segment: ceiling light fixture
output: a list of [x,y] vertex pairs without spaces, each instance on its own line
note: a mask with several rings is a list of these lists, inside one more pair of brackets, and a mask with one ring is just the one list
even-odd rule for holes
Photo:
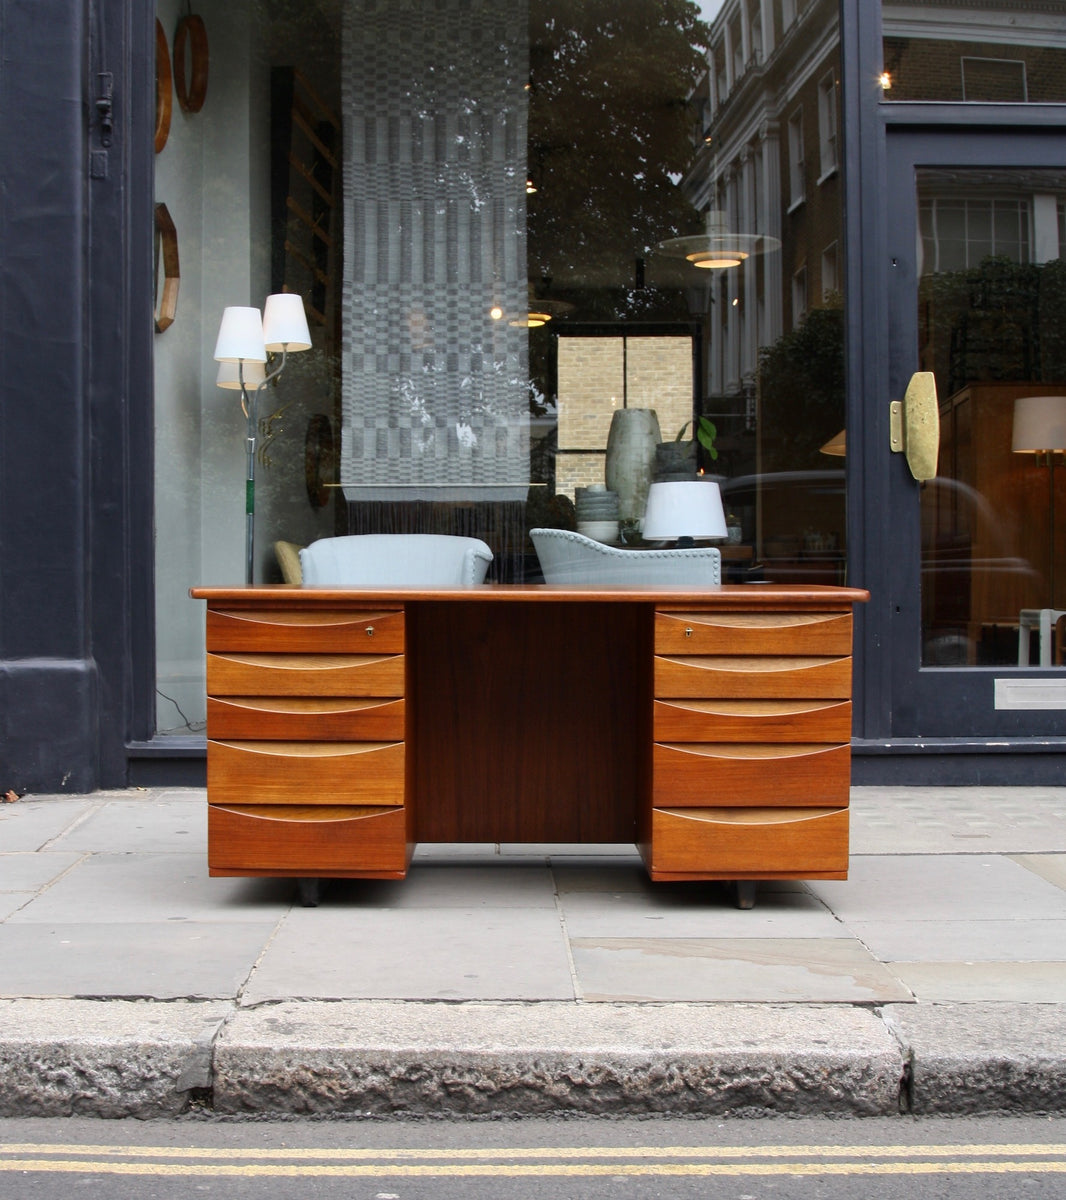
[[730,232],[724,212],[720,210],[708,210],[705,232],[698,235],[669,239],[659,244],[657,249],[670,255],[681,256],[700,269],[722,270],[737,267],[750,257],[780,247],[780,243],[777,239],[761,235],[741,234]]

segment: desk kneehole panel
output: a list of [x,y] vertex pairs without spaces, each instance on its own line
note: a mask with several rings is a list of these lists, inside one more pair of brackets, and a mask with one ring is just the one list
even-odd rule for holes
[[655,623],[651,845],[644,849],[653,878],[845,877],[847,868],[851,714],[851,613],[732,613],[659,611]]
[[401,611],[209,610],[207,631],[209,866],[212,874],[257,873],[402,877],[410,854],[406,792],[404,615]]

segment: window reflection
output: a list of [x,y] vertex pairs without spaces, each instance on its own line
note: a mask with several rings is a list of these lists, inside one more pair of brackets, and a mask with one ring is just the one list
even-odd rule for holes
[[1018,432],[1019,410],[1066,391],[1066,267],[1060,215],[1066,175],[1050,171],[989,171],[922,171],[919,176],[920,272],[918,291],[920,365],[935,373],[941,404],[941,443],[938,477],[924,486],[922,497],[923,660],[926,666],[1024,665],[1061,652],[1060,631],[1039,632],[1039,613],[1062,604],[1063,552],[1054,533],[1056,519],[1063,520],[1066,479],[1059,442],[1066,447],[1066,416],[1060,436],[1053,431],[1037,437],[1040,447]]
[[933,0],[897,4],[885,0],[882,7],[883,27],[884,99],[891,101],[923,100],[927,101],[1003,103],[1057,103],[1066,101],[1066,0],[1055,0],[1021,8],[1007,20],[1002,10],[978,2],[947,11]]
[[[263,397],[256,505],[256,580],[281,579],[274,542],[300,545],[330,534],[413,530],[475,534],[492,545],[496,580],[537,579],[528,528],[573,522],[577,488],[603,481],[606,436],[618,407],[655,408],[664,440],[691,435],[696,413],[714,423],[716,459],[699,446],[700,468],[721,478],[736,540],[724,549],[731,579],[844,579],[843,473],[821,449],[844,429],[836,5],[728,0],[709,22],[686,0],[301,0],[197,0],[210,44],[210,81],[201,110],[178,114],[156,164],[156,195],[173,216],[181,247],[182,293],[174,323],[155,342],[158,675],[161,729],[195,728],[202,719],[201,615],[183,600],[189,582],[230,583],[243,577],[243,417],[232,393],[217,388],[211,350],[223,306],[261,304],[268,293],[289,289],[303,296],[315,343]],[[664,247],[716,231],[747,247],[724,264],[704,268]],[[188,12],[184,0],[157,0],[157,16],[167,32]]]

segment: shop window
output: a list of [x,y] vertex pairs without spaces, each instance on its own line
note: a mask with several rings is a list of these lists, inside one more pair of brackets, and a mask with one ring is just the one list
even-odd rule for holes
[[974,102],[1025,102],[1027,98],[1026,68],[1024,61],[962,56],[961,69],[963,100]]
[[820,161],[820,183],[838,168],[838,142],[837,91],[834,73],[830,71],[819,80],[818,89],[818,110]]
[[789,171],[789,208],[794,208],[805,200],[805,187],[806,167],[804,149],[803,111],[799,109],[790,116],[788,123]]
[[794,272],[792,278],[792,324],[794,329],[800,326],[807,312],[807,270],[805,265]]
[[823,249],[821,257],[821,289],[823,301],[829,299],[841,289],[838,276],[838,254],[837,243],[835,242]]

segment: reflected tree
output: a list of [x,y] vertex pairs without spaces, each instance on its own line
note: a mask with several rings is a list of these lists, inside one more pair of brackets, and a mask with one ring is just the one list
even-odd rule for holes
[[638,263],[659,240],[699,231],[700,219],[677,185],[692,158],[694,116],[688,99],[705,65],[709,31],[692,0],[530,0],[529,172],[537,189],[528,206],[530,276],[568,292],[582,289],[582,319],[616,319],[644,315],[661,300],[640,287]]

